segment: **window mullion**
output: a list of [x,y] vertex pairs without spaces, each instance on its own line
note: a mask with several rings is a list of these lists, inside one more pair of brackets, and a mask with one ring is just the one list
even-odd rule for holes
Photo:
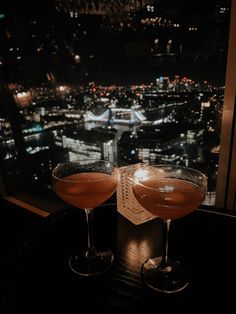
[[219,161],[219,165],[217,178],[216,195],[216,206],[218,207],[225,208],[230,210],[234,209],[233,201],[235,192],[232,192],[234,184],[233,181],[233,170],[235,167],[235,163],[233,157],[235,154],[235,139],[232,138],[234,130],[233,131],[234,113],[235,99],[236,77],[236,35],[235,37],[236,29],[236,0],[232,0],[231,11],[230,28],[229,37],[228,54],[227,61],[226,78],[224,98],[224,104],[222,117],[221,132],[220,150]]

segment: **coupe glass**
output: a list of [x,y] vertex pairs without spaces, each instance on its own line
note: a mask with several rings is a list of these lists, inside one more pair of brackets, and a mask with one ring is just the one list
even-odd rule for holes
[[144,283],[151,288],[160,292],[171,293],[177,292],[183,290],[188,284],[188,277],[184,269],[178,261],[171,261],[168,257],[168,237],[171,220],[180,218],[189,214],[196,209],[204,200],[207,189],[207,177],[199,171],[191,168],[174,165],[153,165],[155,166],[142,165],[134,173],[132,186],[134,194],[139,203],[148,211],[152,214],[162,219],[165,225],[165,248],[162,256],[148,259],[142,266],[141,272]]
[[100,160],[88,160],[76,161],[58,164],[52,171],[52,180],[53,188],[58,195],[66,202],[78,208],[83,209],[86,215],[87,227],[87,249],[85,253],[72,255],[69,259],[69,265],[72,271],[78,274],[86,276],[90,276],[102,273],[108,269],[112,264],[114,257],[112,251],[109,249],[105,251],[98,251],[94,246],[92,227],[93,213],[93,209],[101,204],[109,198],[116,191],[118,176],[118,168],[111,162]]

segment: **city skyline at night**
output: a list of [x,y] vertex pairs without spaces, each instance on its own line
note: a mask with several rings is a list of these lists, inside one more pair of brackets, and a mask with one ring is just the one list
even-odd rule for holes
[[[128,164],[144,161],[148,163],[175,163],[198,168],[209,176],[209,193],[215,193],[215,189],[220,141],[220,127],[224,93],[230,7],[229,1],[200,1],[190,4],[183,1],[115,1],[114,8],[109,7],[106,0],[100,2],[94,1],[45,1],[32,4],[12,0],[4,3],[0,10],[1,20],[0,78],[4,93],[1,102],[1,157],[5,165],[2,170],[10,191],[15,191],[20,187],[37,190],[50,188],[51,171],[56,162],[84,158],[90,156],[107,159],[122,164]],[[29,168],[21,167],[26,158]]]

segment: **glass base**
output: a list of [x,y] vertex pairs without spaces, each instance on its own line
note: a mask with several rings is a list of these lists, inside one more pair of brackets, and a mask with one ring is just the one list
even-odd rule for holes
[[182,290],[188,286],[188,276],[179,262],[175,261],[168,262],[168,263],[165,267],[161,264],[162,258],[158,257],[159,258],[148,259],[142,266],[141,272],[144,283],[149,287],[157,291],[165,293],[173,293],[178,292]]
[[72,255],[69,259],[69,266],[71,270],[75,273],[79,275],[86,276],[92,276],[100,274],[108,270],[112,265],[114,258],[114,256],[111,250],[107,250],[107,251],[96,252],[96,255],[95,255],[91,257],[86,257],[86,255],[82,256],[78,255]]

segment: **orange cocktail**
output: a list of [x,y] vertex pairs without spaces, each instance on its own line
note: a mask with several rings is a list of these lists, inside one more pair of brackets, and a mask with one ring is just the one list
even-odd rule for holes
[[150,213],[163,219],[176,219],[184,216],[189,214],[201,204],[205,196],[205,195],[201,188],[193,183],[176,179],[160,179],[152,177],[143,181],[135,182],[133,186],[133,191],[135,196],[141,205],[149,211]]
[[116,188],[117,182],[116,177],[112,176],[108,174],[96,172],[89,172],[87,173],[77,173],[64,177],[63,180],[59,180],[55,182],[54,188],[57,194],[66,202],[76,207],[85,208],[93,208],[101,204],[111,196],[114,192]]

